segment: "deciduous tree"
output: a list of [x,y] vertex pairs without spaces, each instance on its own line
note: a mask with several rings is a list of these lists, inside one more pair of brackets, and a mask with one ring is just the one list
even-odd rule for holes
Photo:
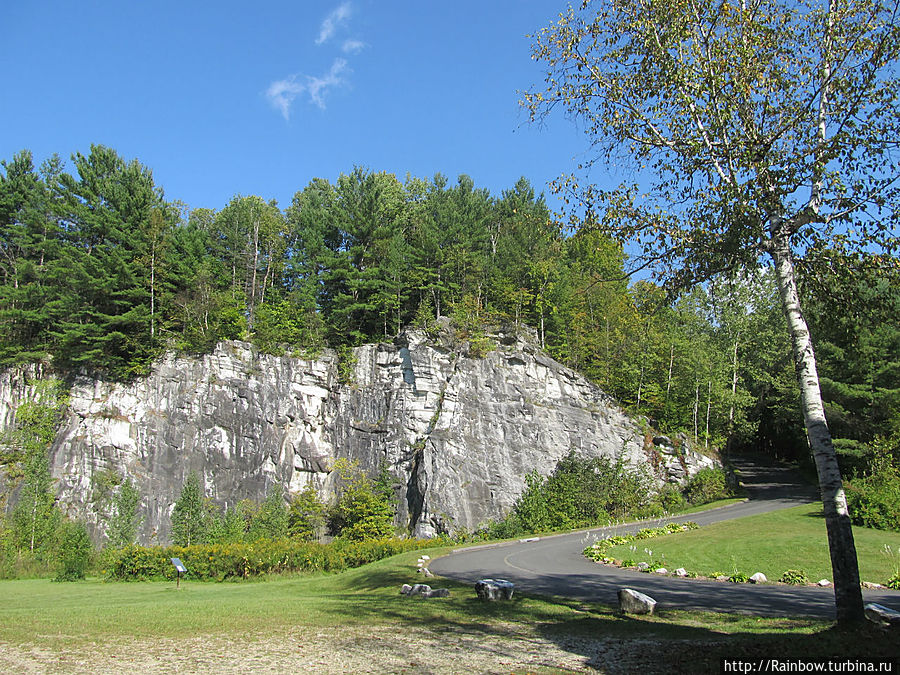
[[527,93],[524,102],[536,119],[558,107],[581,121],[595,154],[587,163],[629,161],[641,180],[607,190],[573,176],[559,182],[561,191],[585,204],[589,219],[642,246],[646,262],[673,285],[685,285],[738,269],[756,267],[765,256],[772,261],[791,338],[806,430],[818,471],[833,566],[838,621],[860,621],[863,616],[857,561],[841,477],[824,413],[810,333],[802,312],[794,265],[825,244],[861,254],[879,250],[884,255],[867,257],[896,267],[896,215],[900,206],[895,153],[900,132],[900,110],[895,72],[900,46],[900,32],[895,22],[898,4],[889,0],[587,0],[537,35],[532,56],[547,63],[546,85]]

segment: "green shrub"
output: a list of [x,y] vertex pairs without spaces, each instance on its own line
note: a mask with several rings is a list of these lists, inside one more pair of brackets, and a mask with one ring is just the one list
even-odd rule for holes
[[900,574],[894,574],[885,584],[887,588],[895,590],[900,590]]
[[692,477],[685,486],[684,493],[688,502],[693,505],[705,504],[720,499],[727,498],[730,494],[725,473],[721,468],[704,468]]
[[852,524],[884,530],[900,531],[900,471],[892,457],[888,441],[881,439],[873,444],[873,458],[870,462],[870,468],[868,474],[853,479],[846,484],[846,493]]
[[526,478],[526,487],[513,509],[523,530],[529,532],[569,529],[606,524],[612,519],[623,519],[628,516],[661,515],[662,509],[654,500],[655,492],[652,478],[645,469],[627,466],[623,461],[611,462],[605,458],[581,458],[571,452],[559,460],[553,472],[545,478],[533,471]]
[[248,526],[245,538],[249,541],[255,541],[261,539],[277,539],[285,537],[288,533],[289,515],[282,487],[278,485],[270,488],[265,499],[256,511]]
[[330,544],[297,541],[289,539],[268,540],[264,539],[250,543],[157,547],[130,546],[110,553],[106,563],[105,576],[110,579],[129,580],[174,579],[176,574],[170,558],[179,557],[188,569],[184,578],[196,580],[215,580],[236,579],[290,572],[334,572],[356,567],[407,551],[434,546],[434,540],[394,539],[362,541],[337,540]]
[[674,513],[684,509],[687,505],[687,501],[684,496],[681,490],[677,485],[670,483],[666,483],[660,490],[657,497],[658,503],[666,513]]
[[324,535],[327,518],[325,505],[320,499],[313,485],[307,485],[301,492],[294,495],[291,501],[288,513],[288,533],[292,537],[307,541],[314,541],[319,539]]
[[782,583],[793,585],[805,585],[809,583],[809,580],[805,572],[801,570],[790,569],[784,572],[779,580]]
[[337,462],[334,470],[338,472],[343,484],[341,495],[329,518],[331,531],[338,536],[353,541],[360,541],[390,537],[394,531],[394,521],[395,509],[383,489],[379,489],[375,482],[363,473],[356,463],[350,463],[342,459]]
[[65,520],[59,528],[58,547],[58,569],[55,581],[74,581],[84,579],[86,571],[91,562],[92,544],[84,524],[79,521]]
[[729,576],[729,581],[733,583],[748,583],[750,579],[749,575],[742,573],[736,572]]

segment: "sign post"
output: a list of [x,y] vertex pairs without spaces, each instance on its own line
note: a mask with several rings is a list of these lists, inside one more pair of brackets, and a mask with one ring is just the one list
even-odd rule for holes
[[170,558],[171,561],[176,570],[177,574],[176,589],[180,588],[180,579],[183,573],[187,571],[185,566],[179,558]]

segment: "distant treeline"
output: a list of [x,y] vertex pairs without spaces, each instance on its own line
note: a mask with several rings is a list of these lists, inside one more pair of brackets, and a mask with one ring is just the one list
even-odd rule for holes
[[[524,177],[497,196],[475,186],[469,177],[420,179],[356,168],[332,182],[317,178],[296,193],[287,209],[257,196],[236,196],[219,210],[192,209],[166,199],[147,168],[103,146],[93,146],[87,155],[74,154],[72,174],[55,155],[37,168],[28,150],[3,163],[0,175],[0,366],[49,358],[61,372],[85,370],[106,378],[125,379],[145,373],[153,359],[166,349],[202,353],[224,339],[249,339],[265,352],[314,354],[326,346],[339,347],[392,338],[406,324],[428,328],[438,316],[450,317],[460,335],[484,340],[486,327],[503,323],[530,327],[551,355],[586,374],[635,413],[648,416],[659,428],[684,431],[701,443],[734,444],[790,454],[804,451],[805,441],[783,323],[768,272],[696,288],[673,302],[652,282],[627,283],[622,245],[588,228],[571,233],[552,217],[543,199]],[[900,427],[900,336],[896,320],[898,289],[893,285],[836,274],[808,299],[834,431],[855,449]],[[852,286],[877,300],[867,316],[846,307],[835,313],[830,300]]]

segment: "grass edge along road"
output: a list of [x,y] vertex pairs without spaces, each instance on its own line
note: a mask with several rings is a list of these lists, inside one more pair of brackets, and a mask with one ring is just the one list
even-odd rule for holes
[[[630,543],[609,548],[604,555],[619,560],[654,562],[670,570],[682,567],[688,571],[706,576],[717,572],[729,575],[740,573],[750,575],[761,571],[772,581],[777,581],[786,570],[803,570],[813,583],[821,579],[832,579],[831,566],[821,503],[813,503],[758,515],[710,524],[695,530]],[[900,570],[900,533],[857,527],[853,528],[862,580],[883,584]]]

